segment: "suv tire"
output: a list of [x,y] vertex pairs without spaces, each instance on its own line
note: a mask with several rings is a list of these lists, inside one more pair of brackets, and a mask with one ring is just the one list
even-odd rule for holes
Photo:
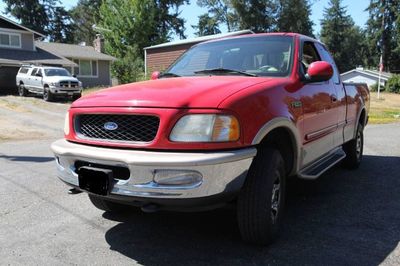
[[50,102],[54,100],[54,96],[51,92],[48,87],[44,87],[43,95],[43,99],[48,102]]
[[277,238],[282,222],[285,200],[286,176],[284,162],[280,152],[274,149],[267,148],[259,151],[251,166],[243,188],[238,198],[237,207],[237,216],[240,233],[244,241],[254,244],[261,245],[266,245],[271,243]]
[[357,128],[356,135],[355,139],[352,140],[348,142],[343,145],[343,150],[345,151],[346,155],[346,156],[343,161],[344,166],[349,169],[357,169],[359,166],[361,162],[363,154],[363,146],[364,142],[363,131],[364,126],[360,123],[359,123]]
[[23,97],[27,96],[27,89],[26,91],[25,87],[23,83],[20,83],[18,87],[18,92],[19,96]]

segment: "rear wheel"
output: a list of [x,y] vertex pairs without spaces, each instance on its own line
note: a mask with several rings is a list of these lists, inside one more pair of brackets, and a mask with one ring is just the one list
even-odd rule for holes
[[101,210],[109,212],[120,212],[126,209],[127,207],[124,205],[113,202],[100,197],[95,195],[90,194],[88,195],[90,200],[95,207]]
[[361,162],[363,154],[363,140],[364,142],[363,133],[363,126],[360,122],[357,127],[356,138],[348,142],[343,145],[343,150],[345,151],[346,155],[345,159],[343,161],[344,166],[349,169],[357,169],[359,166]]
[[44,87],[43,98],[46,101],[50,102],[54,100],[54,95],[53,95],[48,87]]
[[19,96],[23,97],[27,96],[27,90],[26,90],[24,85],[22,82],[20,85],[19,83],[18,90]]
[[251,166],[244,186],[238,198],[237,215],[239,229],[243,240],[254,244],[263,245],[269,244],[277,238],[282,222],[285,199],[286,177],[284,163],[283,159],[279,151],[267,148],[259,151]]

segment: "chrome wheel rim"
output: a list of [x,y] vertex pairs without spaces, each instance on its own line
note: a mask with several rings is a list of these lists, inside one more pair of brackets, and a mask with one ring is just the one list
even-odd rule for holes
[[281,193],[281,186],[280,177],[279,173],[277,173],[277,177],[273,184],[272,190],[271,207],[271,214],[272,222],[275,224],[279,214],[279,210]]

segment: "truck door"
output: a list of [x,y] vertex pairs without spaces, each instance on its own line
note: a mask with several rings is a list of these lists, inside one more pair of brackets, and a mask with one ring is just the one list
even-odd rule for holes
[[323,60],[331,64],[333,68],[334,73],[330,81],[335,90],[335,95],[336,101],[333,102],[334,106],[333,107],[336,111],[338,115],[338,126],[336,131],[334,135],[334,145],[339,146],[343,144],[344,140],[343,130],[346,125],[347,106],[346,99],[346,92],[343,84],[341,81],[338,69],[333,58],[326,48],[326,47],[320,44],[316,44],[317,49],[321,56]]
[[36,74],[38,70],[38,68],[34,68],[31,73],[29,77],[28,78],[28,84],[30,88],[34,91],[38,91],[38,77],[36,77]]
[[[338,116],[337,111],[334,107],[336,106],[335,99],[336,92],[330,80],[325,82],[307,83],[301,89],[301,100],[303,108],[303,143],[304,147],[303,162],[303,167],[332,150],[334,146],[334,134],[337,130]],[[300,75],[307,73],[308,66],[313,62],[322,60],[321,56],[316,49],[314,42],[306,41],[302,43],[300,51],[301,52],[300,57]]]

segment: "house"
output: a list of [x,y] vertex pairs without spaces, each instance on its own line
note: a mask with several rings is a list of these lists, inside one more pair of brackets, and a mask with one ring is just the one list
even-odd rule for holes
[[[361,67],[359,67],[354,69],[347,72],[341,74],[341,78],[343,82],[354,83],[366,83],[370,87],[378,83],[379,81],[379,71],[372,70],[368,70]],[[381,75],[381,86],[385,86],[386,83],[391,76],[391,73],[386,72],[382,72]]]
[[42,41],[46,36],[21,25],[5,17],[0,16],[0,88],[16,88],[15,79],[16,75],[21,65],[32,64],[64,67],[79,78],[85,87],[96,86],[111,86],[110,64],[116,58],[102,53],[102,41],[99,35],[94,42],[95,47],[89,46],[52,43]]
[[247,34],[253,34],[254,32],[250,30],[242,30],[238,31],[220,34],[210,35],[189,39],[180,40],[161,44],[148,47],[144,48],[144,53],[145,71],[146,75],[154,71],[162,71],[169,67],[172,63],[186,51],[193,46],[201,42],[216,39]]

